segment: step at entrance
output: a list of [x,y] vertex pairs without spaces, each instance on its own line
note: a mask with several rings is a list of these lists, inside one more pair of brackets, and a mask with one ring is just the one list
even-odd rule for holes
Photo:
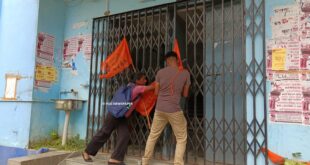
[[[78,156],[66,159],[65,164],[66,165],[107,165],[108,163],[109,157],[110,159],[110,154],[98,154],[97,156],[93,157],[93,162],[85,162],[82,157],[83,156]],[[125,160],[126,165],[141,165],[141,158],[139,157],[126,157]],[[152,165],[173,165],[173,162],[171,161],[167,161],[153,160],[149,163]]]

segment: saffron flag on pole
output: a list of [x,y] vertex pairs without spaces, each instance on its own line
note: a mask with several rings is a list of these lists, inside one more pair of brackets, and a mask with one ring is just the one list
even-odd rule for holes
[[179,47],[177,39],[174,39],[174,44],[173,51],[177,54],[178,60],[178,64],[179,70],[183,70],[183,66],[180,53]]
[[101,67],[102,74],[100,76],[101,79],[106,78],[110,78],[114,76],[122,71],[131,65],[132,65],[132,61],[131,56],[126,39],[124,38],[113,52],[107,57],[105,61],[102,62]]
[[[154,92],[154,90],[149,91],[145,92],[141,95],[141,97],[138,103],[137,102],[136,111],[138,112],[143,116],[149,116],[150,112],[154,109],[153,108],[155,105],[157,98],[157,97]],[[149,85],[155,86],[155,82]]]

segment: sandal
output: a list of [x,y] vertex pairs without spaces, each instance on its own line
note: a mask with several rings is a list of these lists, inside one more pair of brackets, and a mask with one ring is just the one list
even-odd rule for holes
[[85,162],[93,162],[93,161],[91,157],[85,158],[84,153],[86,152],[82,152],[82,156]]

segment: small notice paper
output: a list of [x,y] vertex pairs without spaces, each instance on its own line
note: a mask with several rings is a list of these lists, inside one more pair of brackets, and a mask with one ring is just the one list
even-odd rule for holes
[[278,49],[273,49],[272,52],[272,70],[285,70],[286,54],[286,49],[284,48],[276,48]]
[[17,77],[15,76],[8,76],[7,74],[6,79],[6,85],[4,99],[15,100],[16,98],[16,91],[17,81]]

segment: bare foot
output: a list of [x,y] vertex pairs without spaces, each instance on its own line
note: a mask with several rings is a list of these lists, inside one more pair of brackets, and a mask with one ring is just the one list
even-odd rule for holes
[[109,161],[109,162],[114,163],[120,163],[123,162],[115,159],[110,158]]
[[92,162],[92,160],[88,153],[85,152],[85,150],[82,154],[82,156],[84,160],[84,161],[88,162]]

